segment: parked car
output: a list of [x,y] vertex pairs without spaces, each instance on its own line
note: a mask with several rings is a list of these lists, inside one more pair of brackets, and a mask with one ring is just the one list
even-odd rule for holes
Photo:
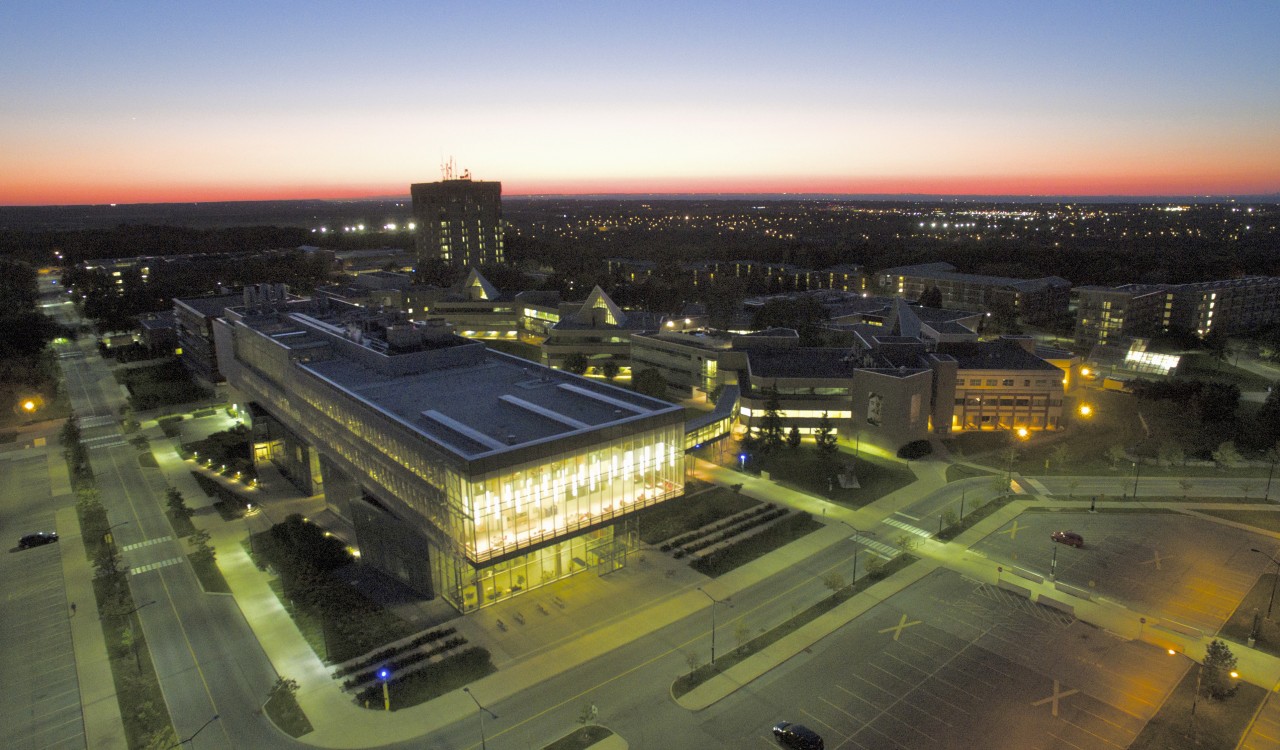
[[27,549],[40,546],[51,543],[57,542],[59,538],[57,532],[37,532],[21,537],[18,545],[19,549]]
[[1051,536],[1052,541],[1077,548],[1084,548],[1084,539],[1081,535],[1073,531],[1060,530],[1052,533]]
[[774,735],[779,744],[791,750],[824,750],[824,741],[816,732],[802,725],[784,721],[776,724],[772,729]]

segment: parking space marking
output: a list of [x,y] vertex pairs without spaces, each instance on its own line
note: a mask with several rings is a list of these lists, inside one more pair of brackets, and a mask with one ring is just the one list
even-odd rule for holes
[[908,616],[903,614],[897,626],[893,626],[877,631],[881,634],[885,634],[890,632],[894,633],[892,640],[898,641],[904,629],[916,625],[921,624],[923,620],[916,620],[908,622]]
[[1059,712],[1059,701],[1064,698],[1077,693],[1079,690],[1073,689],[1060,692],[1059,680],[1053,680],[1053,694],[1046,698],[1030,703],[1034,708],[1051,702],[1051,715],[1058,718]]
[[[1127,747],[1129,743],[1121,744],[1111,740],[1067,719],[1063,719],[1064,723],[1107,744],[1121,749],[1122,750]],[[1135,733],[1131,733],[1130,742],[1137,737]]]
[[1091,749],[1077,744],[1068,740],[1060,735],[1049,731],[1049,735],[1060,742],[1070,746],[1079,750],[1091,750]]
[[1011,524],[1009,528],[998,531],[999,534],[1009,534],[1011,541],[1016,540],[1017,533],[1022,527],[1016,519]]

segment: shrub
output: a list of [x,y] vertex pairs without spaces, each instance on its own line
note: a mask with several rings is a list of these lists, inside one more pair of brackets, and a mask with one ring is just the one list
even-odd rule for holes
[[908,443],[899,448],[897,452],[897,457],[909,460],[917,459],[931,454],[932,448],[928,440],[916,440]]

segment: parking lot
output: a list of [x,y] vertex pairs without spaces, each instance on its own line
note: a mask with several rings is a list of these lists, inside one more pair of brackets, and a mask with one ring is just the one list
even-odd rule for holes
[[[0,704],[0,727],[4,727],[6,748],[84,748],[85,742],[79,691],[70,631],[69,612],[63,582],[60,542],[25,550],[16,549],[19,536],[32,531],[53,529],[54,511],[45,500],[44,506],[6,507],[0,527],[4,534],[4,549],[0,557],[0,580],[4,581],[4,603],[0,610],[0,636],[5,646],[0,652],[0,687],[5,699]],[[36,495],[17,488],[23,483],[48,482],[44,452],[31,457],[9,454],[0,460],[0,486],[9,491],[8,498]],[[78,616],[95,617],[91,601]]]
[[[751,687],[749,696],[735,696],[712,710],[713,720],[726,726],[726,746],[777,747],[768,731],[773,721],[786,720],[807,725],[822,734],[827,748],[992,748],[1027,749],[1128,747],[1191,663],[1147,645],[1126,641],[1004,591],[941,569],[875,608]],[[727,734],[734,721],[754,728],[751,738]]]
[[[1211,634],[1217,632],[1269,564],[1266,556],[1249,551],[1252,546],[1267,551],[1274,549],[1274,540],[1197,518],[1170,513],[1026,512],[972,548],[992,559],[1046,575],[1053,569],[1056,554],[1056,580],[1086,589],[1162,619],[1172,619]],[[1070,529],[1084,535],[1085,548],[1077,549],[1049,541],[1051,532]]]

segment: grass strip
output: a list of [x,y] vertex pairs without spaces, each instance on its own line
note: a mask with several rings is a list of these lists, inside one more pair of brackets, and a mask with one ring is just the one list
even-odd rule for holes
[[544,747],[544,750],[583,750],[611,736],[615,733],[606,727],[592,725],[581,727],[569,734]]
[[823,524],[813,519],[807,512],[797,512],[787,516],[753,536],[723,548],[690,563],[691,567],[703,574],[714,578],[744,565],[787,544],[822,528]]
[[1200,750],[1234,750],[1266,693],[1266,689],[1245,683],[1240,684],[1236,694],[1220,701],[1204,696],[1195,701],[1195,715],[1191,713],[1199,666],[1193,664],[1173,690],[1158,711],[1130,746],[1128,750],[1166,750],[1170,748],[1196,748]]
[[957,523],[948,526],[935,536],[942,541],[949,541],[1002,508],[1014,499],[1013,496],[1006,495],[995,499],[973,510]]
[[715,665],[703,665],[676,680],[672,687],[672,696],[679,698],[718,674],[783,638],[883,579],[904,569],[919,559],[909,554],[901,554],[859,580],[836,591],[832,596],[826,597],[788,620],[721,656]]

